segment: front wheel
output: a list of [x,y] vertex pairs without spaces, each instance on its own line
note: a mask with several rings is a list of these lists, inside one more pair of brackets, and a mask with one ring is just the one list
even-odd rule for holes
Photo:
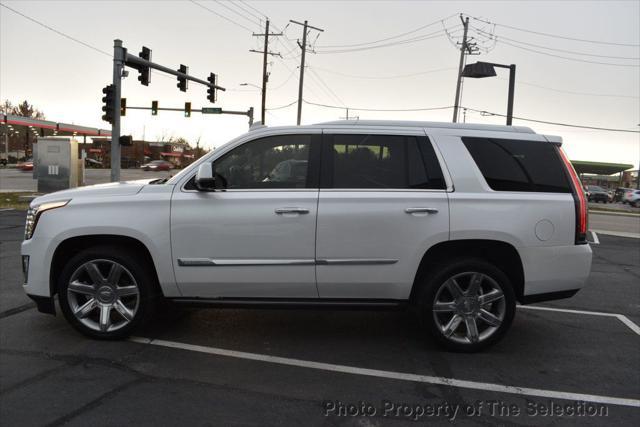
[[59,300],[62,312],[69,323],[80,332],[93,338],[104,339],[119,339],[127,337],[147,316],[151,311],[154,298],[152,276],[148,267],[136,259],[136,254],[109,246],[86,249],[72,257],[63,269],[58,282]]
[[512,286],[507,276],[500,270],[484,260],[469,258],[457,260],[432,272],[425,277],[418,299],[419,312],[424,326],[437,341],[445,347],[455,351],[471,352],[478,351],[500,340],[509,328],[514,318],[516,301]]

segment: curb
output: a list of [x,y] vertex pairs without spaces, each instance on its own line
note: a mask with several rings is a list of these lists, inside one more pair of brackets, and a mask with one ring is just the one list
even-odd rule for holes
[[607,215],[618,216],[636,217],[640,218],[640,213],[628,212],[605,211],[597,210],[588,210],[589,214]]

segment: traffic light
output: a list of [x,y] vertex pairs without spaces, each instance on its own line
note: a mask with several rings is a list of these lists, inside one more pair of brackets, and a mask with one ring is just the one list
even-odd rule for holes
[[152,101],[151,114],[155,116],[156,115],[158,114],[158,101]]
[[112,84],[103,88],[102,91],[105,96],[102,99],[103,105],[101,110],[105,113],[101,116],[103,120],[113,124],[114,120],[114,104],[115,92],[115,88]]
[[191,117],[191,102],[185,102],[185,108],[184,113],[185,117]]
[[[188,81],[186,78],[182,77],[178,77],[178,82],[177,86],[182,92],[186,92],[188,87]],[[178,72],[185,74],[188,74],[188,67],[182,64],[181,64],[179,70],[178,68]]]
[[[148,86],[150,81],[150,67],[142,65],[138,65],[138,70],[140,74],[138,78],[142,85]],[[141,52],[139,53],[139,57],[148,61],[151,61],[151,51],[148,47],[143,47]]]
[[126,114],[126,98],[121,98],[120,107],[120,116],[125,116]]
[[[216,88],[210,87],[208,87],[207,92],[207,98],[211,103],[215,103],[217,99],[217,95]],[[217,75],[213,73],[210,73],[210,75],[207,79],[211,84],[216,85],[217,85]]]

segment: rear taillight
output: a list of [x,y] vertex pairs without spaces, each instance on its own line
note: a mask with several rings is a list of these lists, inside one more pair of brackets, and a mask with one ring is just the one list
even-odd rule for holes
[[583,244],[587,243],[587,224],[588,220],[587,215],[587,203],[585,197],[585,193],[581,184],[580,180],[571,163],[561,148],[557,148],[565,167],[565,169],[571,181],[576,210],[576,220],[575,243],[578,244]]

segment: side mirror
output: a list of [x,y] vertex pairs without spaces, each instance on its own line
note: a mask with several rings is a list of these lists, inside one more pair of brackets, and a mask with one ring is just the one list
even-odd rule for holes
[[195,184],[196,188],[200,191],[215,191],[215,179],[213,171],[213,165],[210,163],[202,163],[199,167],[195,177]]

